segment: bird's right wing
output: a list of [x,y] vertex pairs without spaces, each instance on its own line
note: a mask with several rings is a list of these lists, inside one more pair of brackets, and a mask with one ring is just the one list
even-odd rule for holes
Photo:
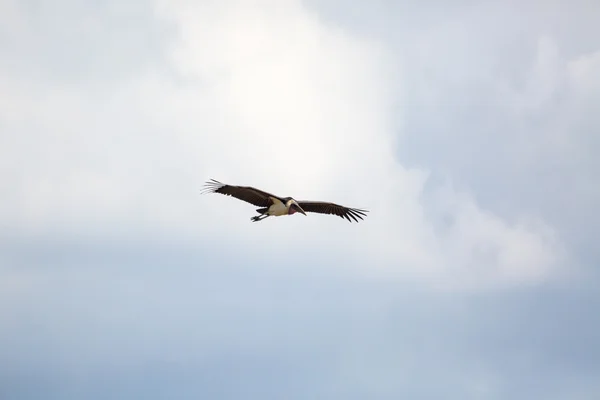
[[351,208],[328,202],[310,201],[298,201],[298,203],[303,210],[307,212],[311,212],[336,215],[349,221],[352,222],[351,218],[357,223],[359,218],[362,220],[366,215],[367,210]]
[[271,198],[279,198],[279,197],[252,187],[227,185],[213,179],[212,179],[204,185],[203,193],[217,193],[234,197],[238,199],[260,207],[268,207],[273,204]]

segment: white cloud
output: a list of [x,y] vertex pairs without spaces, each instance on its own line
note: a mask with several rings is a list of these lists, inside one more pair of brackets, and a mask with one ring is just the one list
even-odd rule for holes
[[[106,90],[51,85],[31,87],[3,76],[0,121],[11,128],[0,139],[2,157],[19,169],[4,169],[3,203],[0,212],[4,227],[10,230],[56,232],[79,232],[98,229],[107,233],[150,231],[198,239],[214,237],[227,238],[227,246],[298,252],[295,243],[311,244],[336,264],[351,258],[365,266],[363,272],[422,279],[441,287],[470,286],[538,281],[549,275],[559,254],[560,245],[549,226],[508,222],[480,208],[469,196],[450,187],[437,188],[434,195],[423,192],[429,171],[404,168],[394,157],[395,133],[393,124],[401,110],[393,109],[402,89],[403,77],[394,58],[379,43],[367,41],[325,24],[295,0],[272,2],[162,2],[156,8],[158,18],[176,25],[179,34],[168,49],[167,57],[178,80],[157,67],[130,80],[124,85]],[[256,225],[248,221],[255,207],[227,198],[198,196],[199,185],[210,177],[229,183],[257,186],[276,193],[306,199],[326,199],[372,210],[366,221],[356,226],[332,217],[318,216],[271,219]],[[441,228],[446,217],[454,223]],[[548,92],[542,84],[540,97]]]
[[551,38],[547,37],[541,37],[537,46],[535,60],[524,89],[515,100],[515,102],[521,111],[526,112],[536,111],[544,108],[556,93],[560,83],[560,57],[557,46]]
[[600,69],[600,51],[596,51],[596,52],[585,54],[570,62],[568,66],[569,74],[571,78],[577,87],[583,90],[597,90],[600,86],[600,77],[598,73]]

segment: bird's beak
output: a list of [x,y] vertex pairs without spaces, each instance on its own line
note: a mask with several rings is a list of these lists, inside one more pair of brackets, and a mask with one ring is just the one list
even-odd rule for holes
[[306,216],[306,214],[304,210],[298,205],[296,203],[296,207],[299,212]]

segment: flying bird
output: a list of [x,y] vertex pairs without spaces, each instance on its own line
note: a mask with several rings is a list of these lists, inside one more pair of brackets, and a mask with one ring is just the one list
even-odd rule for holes
[[297,201],[291,197],[282,197],[274,195],[252,187],[227,185],[212,179],[205,183],[202,193],[218,193],[236,198],[262,208],[255,210],[260,214],[251,218],[253,222],[260,221],[271,216],[276,216],[291,215],[297,212],[306,216],[306,212],[336,215],[351,222],[366,217],[367,210],[351,208],[328,202],[316,201]]

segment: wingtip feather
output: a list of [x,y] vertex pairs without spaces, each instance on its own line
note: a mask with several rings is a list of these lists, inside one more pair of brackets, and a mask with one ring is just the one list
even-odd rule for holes
[[207,194],[214,193],[222,187],[226,185],[216,180],[211,178],[210,180],[205,182],[205,183],[201,189],[201,194]]

